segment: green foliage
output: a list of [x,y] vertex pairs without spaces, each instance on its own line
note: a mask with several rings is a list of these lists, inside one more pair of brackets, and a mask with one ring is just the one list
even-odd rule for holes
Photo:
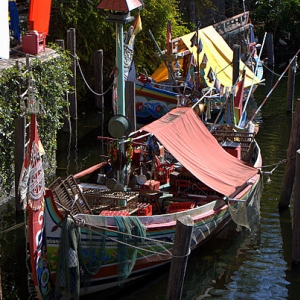
[[284,36],[284,32],[288,32],[291,33],[291,41],[294,41],[295,45],[299,44],[300,40],[299,26],[300,24],[300,0],[259,0],[257,1],[251,1],[253,6],[253,15],[254,24],[263,24],[263,31],[272,32],[276,40],[280,37],[283,38]]
[[[76,28],[76,49],[77,54],[80,59],[80,64],[90,86],[93,87],[93,56],[95,51],[102,49],[104,57],[103,75],[104,83],[108,87],[112,80],[110,74],[115,64],[116,48],[116,28],[115,24],[105,21],[111,12],[106,10],[98,9],[99,0],[81,1],[67,1],[53,0],[52,5],[52,14],[50,24],[50,33],[48,40],[54,41],[57,39],[67,38],[67,30],[71,28]],[[160,61],[154,54],[157,50],[149,34],[149,28],[162,50],[166,48],[166,33],[168,20],[171,20],[172,24],[173,36],[176,37],[189,32],[182,20],[182,16],[178,10],[178,1],[174,0],[143,0],[144,8],[140,11],[143,29],[137,36],[135,42],[135,51],[134,58],[137,69],[141,71],[145,68],[150,74],[154,71]],[[132,23],[124,24],[124,34],[128,30]],[[136,16],[139,12],[137,8],[131,12],[131,16]],[[83,94],[81,89],[85,87],[78,88],[80,82],[77,86],[79,94]],[[80,75],[77,80],[81,80]]]
[[178,9],[178,1],[170,0],[165,1],[155,0],[144,1],[144,7],[141,13],[140,11],[143,29],[136,37],[134,58],[137,71],[143,71],[144,68],[151,74],[158,66],[161,61],[155,53],[159,53],[149,33],[150,30],[161,50],[166,50],[167,24],[170,19],[172,26],[172,36],[177,37],[189,32],[189,31],[183,22],[182,16]]
[[[70,59],[68,54],[57,49],[56,53],[43,62],[36,58],[30,60],[30,66],[28,70],[26,66],[20,68],[14,67],[4,70],[0,79],[0,186],[2,187],[0,196],[5,194],[10,188],[14,179],[14,174],[15,118],[25,115],[29,117],[23,109],[22,105],[26,97],[26,92],[28,88],[28,81],[30,77],[34,79],[37,92],[36,96],[40,101],[41,112],[38,116],[39,134],[46,152],[45,158],[47,162],[45,170],[46,177],[54,173],[56,169],[56,138],[57,130],[61,128],[62,124],[62,120],[65,113],[64,107],[68,105],[66,98],[66,92],[70,89],[69,85],[70,67]],[[24,93],[24,97],[19,96]]]
[[102,10],[96,8],[100,0],[80,1],[67,1],[53,0],[52,5],[52,14],[50,22],[50,26],[48,40],[53,42],[57,39],[63,39],[67,42],[67,31],[71,28],[76,28],[76,52],[85,74],[89,73],[92,74],[93,70],[92,66],[93,62],[93,56],[94,52],[102,48],[106,58],[104,66],[104,73],[109,75],[114,65],[114,59],[111,59],[111,54],[115,53],[115,27],[112,23],[104,22],[108,14]]

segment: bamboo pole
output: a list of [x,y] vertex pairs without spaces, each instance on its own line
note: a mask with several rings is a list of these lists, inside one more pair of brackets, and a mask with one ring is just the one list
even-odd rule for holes
[[190,251],[190,244],[193,227],[194,223],[192,219],[189,215],[177,220],[174,240],[173,257],[171,263],[170,271],[169,276],[166,296],[165,300],[180,300],[181,298],[184,280],[187,262]]

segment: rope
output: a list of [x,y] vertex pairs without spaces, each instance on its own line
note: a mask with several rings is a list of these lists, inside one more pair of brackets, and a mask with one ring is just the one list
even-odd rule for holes
[[105,92],[101,94],[97,93],[93,90],[92,89],[87,82],[87,81],[84,75],[79,62],[77,54],[76,56],[74,56],[72,55],[75,60],[76,60],[78,68],[80,72],[82,78],[85,84],[92,93],[97,96],[103,96],[112,88],[113,84],[113,82],[110,86]]
[[180,256],[174,255],[171,257],[181,259],[188,257],[191,253],[191,250],[189,247],[189,250],[187,254]]
[[[149,252],[154,254],[165,255],[169,255],[158,252],[142,248],[125,243],[118,240],[112,237],[108,237],[104,234],[102,234],[98,231],[92,229],[92,228],[101,229],[101,230],[110,232],[129,236],[137,238],[141,237],[133,234],[129,234],[115,230],[110,229],[108,228],[90,224],[85,222],[85,220],[72,216],[71,212],[66,208],[62,205],[60,203],[56,202],[57,206],[58,205],[67,212],[74,221],[76,221],[77,226],[82,227],[100,236],[102,236],[108,239],[117,243],[124,244],[142,251]],[[143,237],[143,239],[150,242],[163,244],[171,246],[173,245],[173,243],[164,241],[162,240],[157,240],[146,237]]]
[[222,72],[228,67],[234,63],[232,62],[229,63],[229,64],[215,74],[217,75]]
[[[276,75],[278,77],[281,75],[275,72],[271,69],[265,64],[262,65],[270,72],[274,75]],[[295,76],[298,76],[300,73],[300,72],[296,73],[295,72]],[[288,78],[288,74],[287,76],[283,76],[284,78]],[[297,64],[297,68],[300,68],[298,66]]]
[[[106,230],[106,231],[121,234],[125,236],[137,238],[141,239],[140,238],[142,237],[133,234],[129,234],[125,232],[122,232],[98,226],[87,224],[86,223],[83,225],[85,229],[89,230],[94,233],[95,233],[100,236],[106,237],[107,239],[117,243],[125,245],[141,251],[147,252],[160,255],[170,255],[168,254],[167,254],[147,249],[132,245],[114,238],[112,237],[108,237],[104,234],[92,229],[92,227],[94,228]],[[149,238],[145,236],[143,239],[144,240],[158,244],[164,244],[169,246],[173,246],[173,243],[160,240],[159,241],[154,239]],[[90,227],[86,227],[85,225],[89,226]],[[149,245],[148,242],[147,245]]]
[[265,103],[273,91],[277,86],[279,82],[288,69],[291,65],[294,60],[297,56],[300,51],[300,48],[290,61],[288,65],[284,71],[278,79],[275,84],[269,92],[261,104],[257,109],[248,123],[252,122],[256,116],[257,114]]

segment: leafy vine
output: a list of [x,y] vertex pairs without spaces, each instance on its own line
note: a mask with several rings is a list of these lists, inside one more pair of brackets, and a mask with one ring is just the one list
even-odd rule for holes
[[25,66],[21,67],[14,66],[3,71],[0,78],[0,188],[1,186],[0,198],[8,193],[13,185],[14,179],[15,122],[16,118],[26,115],[26,121],[29,122],[29,116],[24,109],[22,94],[26,94],[29,79],[33,78],[35,82],[35,86],[40,104],[40,112],[38,115],[39,134],[46,153],[44,161],[48,163],[45,164],[45,171],[46,179],[55,173],[56,167],[57,132],[62,126],[63,117],[67,114],[65,108],[68,104],[66,97],[66,93],[71,90],[69,83],[71,61],[67,51],[63,51],[54,44],[49,47],[55,50],[55,55],[51,56],[43,62],[37,58],[31,59],[29,68]]

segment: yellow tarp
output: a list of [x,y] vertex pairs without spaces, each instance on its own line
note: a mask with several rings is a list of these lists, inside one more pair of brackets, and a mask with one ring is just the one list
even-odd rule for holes
[[[191,47],[191,40],[195,33],[194,31],[181,37],[180,38],[187,48],[180,51],[189,49],[194,55],[195,60],[199,59],[200,64],[205,53],[207,57],[207,65],[205,69],[205,79],[208,85],[211,86],[215,83],[210,83],[207,77],[210,67],[217,77],[221,84],[225,87],[232,88],[232,80],[233,70],[232,66],[233,56],[233,52],[225,41],[211,25],[198,31],[199,41],[200,38],[203,45],[201,53],[198,55],[196,46]],[[245,88],[249,87],[253,84],[258,84],[260,81],[248,67],[242,62],[240,62],[240,77],[244,68],[246,68]],[[167,80],[168,76],[168,72],[164,62],[163,62],[153,74],[152,77],[156,82]],[[179,61],[182,66],[182,58]]]

